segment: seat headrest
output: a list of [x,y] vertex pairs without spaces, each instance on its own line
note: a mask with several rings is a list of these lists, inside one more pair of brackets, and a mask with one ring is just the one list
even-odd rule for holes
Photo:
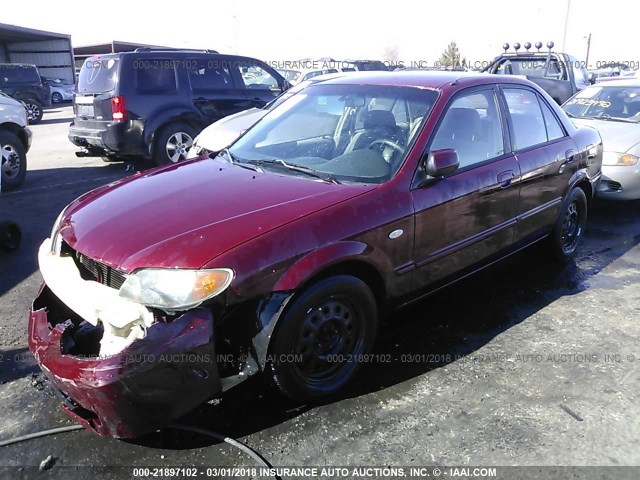
[[394,115],[391,111],[381,110],[369,110],[365,115],[363,124],[365,129],[388,128],[395,128],[397,127]]

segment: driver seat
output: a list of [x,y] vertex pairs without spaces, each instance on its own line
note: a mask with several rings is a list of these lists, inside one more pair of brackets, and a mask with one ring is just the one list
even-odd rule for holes
[[355,134],[347,145],[345,149],[344,153],[348,153],[354,150],[367,149],[371,143],[377,140],[388,140],[403,146],[406,139],[406,134],[396,123],[394,115],[391,111],[381,110],[371,110],[364,113],[363,130]]

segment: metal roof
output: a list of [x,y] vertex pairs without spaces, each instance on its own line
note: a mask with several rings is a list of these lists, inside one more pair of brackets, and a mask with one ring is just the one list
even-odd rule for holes
[[27,28],[14,25],[0,23],[0,42],[26,42],[42,40],[58,40],[63,39],[68,40],[72,37],[67,34],[57,33]]

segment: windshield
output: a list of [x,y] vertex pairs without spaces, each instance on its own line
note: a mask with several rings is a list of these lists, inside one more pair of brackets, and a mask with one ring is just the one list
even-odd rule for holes
[[397,172],[404,160],[408,149],[437,98],[437,91],[405,87],[317,84],[303,90],[272,110],[231,147],[230,151],[235,161],[258,165],[264,169],[272,168],[280,173],[304,176],[298,167],[322,174],[316,176],[342,182],[381,183],[389,179]]
[[41,82],[40,76],[36,67],[31,65],[11,64],[0,65],[0,79],[4,84],[15,83],[22,83],[37,84]]
[[114,90],[116,86],[118,75],[119,58],[97,57],[91,57],[85,61],[80,71],[78,81],[78,93],[99,93],[108,92]]
[[621,121],[631,121],[636,122],[640,121],[640,86],[614,86],[608,87],[600,86],[593,86],[583,90],[570,99],[563,105],[563,109],[571,116],[578,118],[600,118]]

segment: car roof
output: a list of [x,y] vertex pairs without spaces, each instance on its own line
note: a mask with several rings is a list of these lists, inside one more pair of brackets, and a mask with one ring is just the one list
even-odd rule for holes
[[517,84],[530,86],[534,83],[516,76],[506,76],[474,72],[444,71],[431,71],[411,70],[409,71],[382,71],[352,72],[338,78],[325,80],[323,84],[381,85],[388,86],[403,86],[438,89],[448,85],[459,85],[463,87],[475,85],[502,83]]

